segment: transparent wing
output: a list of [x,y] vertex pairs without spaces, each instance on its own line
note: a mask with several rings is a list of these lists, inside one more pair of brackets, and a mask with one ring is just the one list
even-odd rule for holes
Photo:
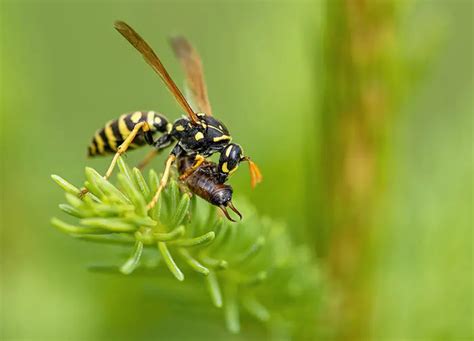
[[145,60],[162,79],[177,101],[188,115],[191,120],[195,124],[200,121],[185,98],[170,76],[154,51],[138,33],[126,23],[121,21],[117,21],[114,26],[119,33],[127,39],[132,46],[140,52]]
[[202,63],[199,55],[186,38],[179,36],[170,39],[170,43],[175,53],[176,57],[180,60],[186,76],[186,81],[193,101],[199,110],[210,116],[212,115],[212,109],[208,98],[207,89],[205,81]]

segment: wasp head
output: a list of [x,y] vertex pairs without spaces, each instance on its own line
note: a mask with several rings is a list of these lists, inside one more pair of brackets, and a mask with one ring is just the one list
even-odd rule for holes
[[226,182],[230,175],[232,175],[237,169],[241,161],[244,160],[243,150],[241,146],[237,144],[233,143],[229,143],[221,152],[218,167],[218,173],[217,177],[219,182],[222,183]]

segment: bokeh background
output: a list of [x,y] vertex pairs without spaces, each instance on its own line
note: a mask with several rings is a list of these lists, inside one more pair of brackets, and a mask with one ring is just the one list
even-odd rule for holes
[[[296,242],[309,246],[326,280],[325,304],[314,324],[324,324],[324,337],[339,339],[473,339],[473,127],[473,5],[471,1],[336,0],[255,2],[179,1],[1,1],[1,30],[1,108],[1,248],[0,337],[5,340],[200,339],[263,339],[271,336],[264,328],[244,319],[242,333],[231,336],[213,307],[192,306],[178,296],[170,296],[151,280],[94,274],[85,270],[88,264],[116,261],[115,249],[71,240],[50,226],[49,218],[56,214],[63,195],[49,178],[55,172],[79,185],[86,165],[105,170],[108,159],[86,159],[86,148],[95,130],[124,112],[153,109],[175,119],[181,112],[156,75],[112,28],[113,21],[122,18],[138,30],[152,45],[179,84],[183,76],[165,39],[175,33],[187,35],[201,53],[214,113],[228,125],[234,137],[259,164],[266,180],[252,192],[245,167],[233,177],[231,184],[264,214],[286,223]],[[147,151],[129,152],[127,162],[136,163]],[[154,168],[161,168],[163,158],[154,161]]]

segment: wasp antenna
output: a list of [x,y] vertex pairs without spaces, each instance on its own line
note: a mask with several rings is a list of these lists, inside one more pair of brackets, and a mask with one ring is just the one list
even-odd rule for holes
[[255,188],[255,187],[258,183],[262,182],[263,178],[260,170],[258,166],[253,161],[249,160],[249,166],[251,170],[252,176],[252,187]]
[[241,161],[247,161],[249,164],[249,168],[251,179],[251,185],[252,189],[255,188],[258,183],[262,182],[263,178],[263,177],[259,168],[251,159],[250,157],[246,156],[245,156],[241,158]]
[[230,200],[228,203],[228,205],[232,210],[233,211],[239,216],[239,217],[241,221],[243,217],[242,215],[233,204]]

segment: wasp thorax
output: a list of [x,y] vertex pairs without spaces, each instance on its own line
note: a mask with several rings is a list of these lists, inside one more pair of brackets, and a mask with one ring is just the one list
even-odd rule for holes
[[209,143],[213,145],[219,145],[224,146],[231,142],[231,138],[230,133],[223,123],[216,119],[210,116],[206,116],[201,119],[202,126],[206,131],[206,136]]

